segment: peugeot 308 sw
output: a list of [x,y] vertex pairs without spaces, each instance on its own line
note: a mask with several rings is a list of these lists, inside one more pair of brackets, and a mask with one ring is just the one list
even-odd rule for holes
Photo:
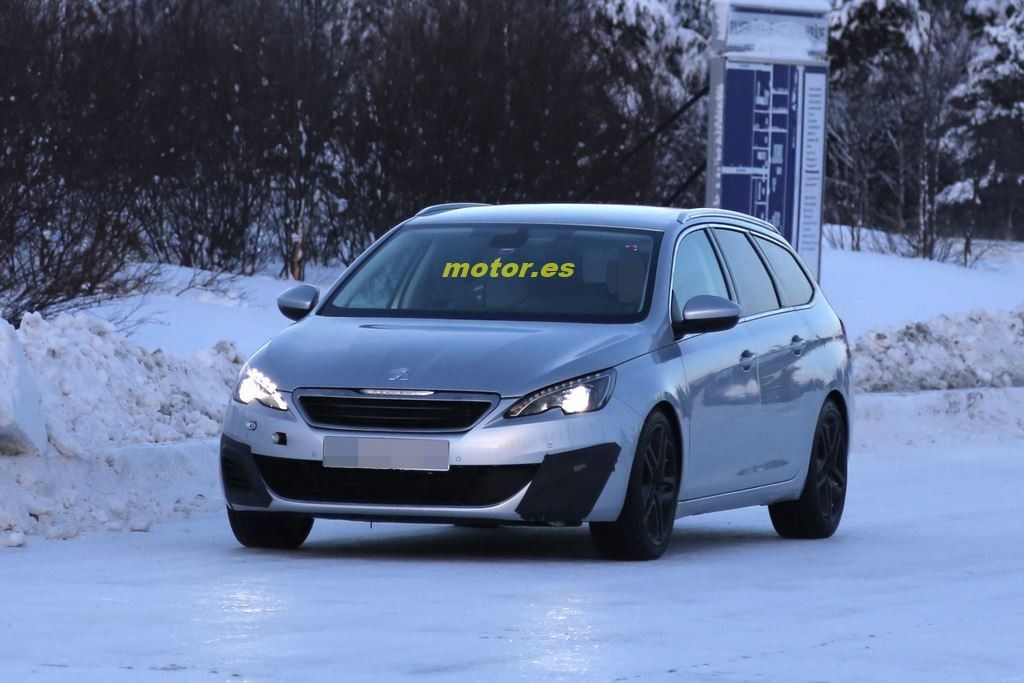
[[596,205],[496,205],[448,204],[430,207],[384,234],[325,292],[303,284],[279,297],[281,312],[297,321],[255,352],[240,374],[225,420],[220,459],[230,525],[239,542],[249,547],[296,548],[305,541],[315,518],[492,525],[519,524],[571,526],[587,523],[599,555],[623,559],[653,559],[665,552],[677,517],[746,506],[767,505],[776,532],[786,538],[825,538],[835,533],[845,504],[850,417],[850,353],[843,325],[798,257],[769,223],[723,210]]

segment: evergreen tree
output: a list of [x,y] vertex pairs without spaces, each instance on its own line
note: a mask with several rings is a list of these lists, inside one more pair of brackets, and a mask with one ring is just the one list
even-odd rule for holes
[[1024,3],[1020,0],[1003,0],[999,2],[972,3],[967,8],[973,30],[974,50],[968,66],[966,79],[953,92],[955,124],[945,142],[953,161],[950,181],[939,197],[958,219],[965,242],[963,253],[964,264],[969,264],[972,257],[972,242],[983,222],[988,227],[987,234],[1009,238],[1024,238],[1024,223],[1020,194],[1024,187],[1024,83]]

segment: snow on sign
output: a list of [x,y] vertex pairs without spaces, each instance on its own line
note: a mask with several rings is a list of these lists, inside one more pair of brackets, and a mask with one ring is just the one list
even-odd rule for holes
[[707,198],[708,205],[744,212],[772,222],[792,244],[816,276],[820,277],[821,208],[824,188],[825,123],[827,96],[827,30],[828,2],[805,0],[766,2],[762,0],[736,0],[716,5],[711,76]]

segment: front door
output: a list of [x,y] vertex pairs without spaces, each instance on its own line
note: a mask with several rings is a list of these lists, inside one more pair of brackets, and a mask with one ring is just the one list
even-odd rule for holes
[[[689,436],[684,451],[681,499],[686,500],[735,491],[738,470],[746,459],[753,440],[750,430],[751,420],[756,421],[760,410],[760,394],[754,338],[742,324],[728,331],[687,335],[679,343],[684,368],[686,392],[689,408]],[[680,308],[693,296],[706,294],[729,298],[730,294],[719,259],[706,231],[698,230],[683,237],[676,251],[673,275],[673,294]]]
[[757,410],[752,410],[734,423],[732,428],[742,432],[747,439],[746,446],[733,464],[732,490],[743,490],[783,481],[791,477],[793,461],[790,412],[795,407],[788,403],[795,365],[794,342],[806,330],[793,328],[793,314],[782,309],[782,301],[774,281],[748,233],[742,230],[716,227],[713,231],[714,238],[722,253],[742,310],[740,324],[751,338],[752,350],[757,357],[757,369],[760,400]]

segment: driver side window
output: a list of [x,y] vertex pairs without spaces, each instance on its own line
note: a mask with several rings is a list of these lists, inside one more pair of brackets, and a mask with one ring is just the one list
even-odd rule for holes
[[701,230],[685,236],[679,246],[676,255],[673,273],[673,290],[677,304],[681,310],[692,297],[699,295],[712,295],[729,299],[728,289],[719,262],[705,230]]

